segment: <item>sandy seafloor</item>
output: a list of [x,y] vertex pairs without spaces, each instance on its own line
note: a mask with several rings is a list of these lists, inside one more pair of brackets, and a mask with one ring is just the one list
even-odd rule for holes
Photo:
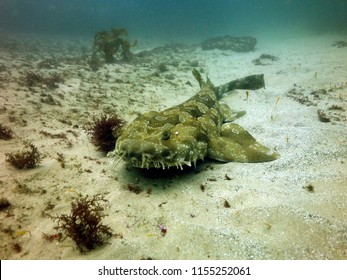
[[[11,140],[0,140],[0,196],[9,200],[12,206],[0,212],[0,259],[347,259],[347,114],[347,48],[338,48],[331,45],[337,40],[347,40],[345,35],[311,34],[298,36],[259,37],[255,51],[246,53],[219,50],[203,51],[199,48],[187,48],[172,44],[164,50],[151,53],[147,58],[136,62],[104,65],[97,71],[92,71],[88,64],[88,51],[92,44],[92,39],[28,36],[0,35],[0,122],[11,127],[16,136]],[[97,150],[90,142],[83,126],[97,116],[116,113],[129,122],[139,114],[151,110],[160,110],[182,102],[198,91],[198,85],[191,73],[192,66],[204,71],[216,86],[250,74],[265,74],[266,88],[250,92],[247,99],[245,91],[238,90],[223,98],[222,102],[237,110],[246,110],[247,114],[237,121],[262,143],[280,153],[280,159],[265,163],[220,163],[206,159],[193,168],[182,171],[150,171],[127,168],[123,160],[118,163]],[[56,223],[49,216],[69,214],[71,203],[79,194],[91,196],[98,193],[105,194],[110,203],[103,222],[111,227],[116,235],[107,240],[106,244],[86,253],[80,253],[71,239],[49,242],[42,238],[42,233],[53,234]],[[44,156],[40,166],[27,170],[17,170],[6,162],[5,153],[22,150],[24,140],[31,141]],[[53,90],[41,84],[30,87],[25,84],[24,77],[30,71],[43,74],[58,73],[66,79]],[[135,54],[167,43],[139,39],[138,46],[133,50]],[[280,59],[264,66],[254,65],[251,61],[264,53],[276,56]],[[128,183],[140,187],[144,191],[138,194],[128,190]],[[331,121],[320,122],[317,112],[319,108]],[[158,72],[159,63],[167,64],[168,72]],[[58,160],[58,152],[65,158],[65,169]],[[160,224],[168,228],[165,237],[161,233]],[[225,200],[230,204],[230,208],[224,207]]]

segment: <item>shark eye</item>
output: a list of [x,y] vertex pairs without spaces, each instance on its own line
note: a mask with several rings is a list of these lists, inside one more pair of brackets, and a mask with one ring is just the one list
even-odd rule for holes
[[170,138],[171,134],[171,132],[169,131],[164,131],[161,136],[161,140],[168,140]]
[[167,149],[166,149],[162,151],[161,154],[162,157],[168,157],[170,155],[170,151]]

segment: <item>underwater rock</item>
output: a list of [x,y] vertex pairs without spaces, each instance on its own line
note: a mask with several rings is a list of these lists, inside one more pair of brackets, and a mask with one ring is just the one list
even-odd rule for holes
[[0,124],[0,139],[5,140],[9,140],[13,138],[13,134],[14,134],[11,128],[7,126]]
[[256,59],[252,60],[252,63],[256,65],[260,65],[264,66],[273,64],[274,61],[278,61],[279,59],[278,57],[268,54],[262,54]]
[[202,50],[210,50],[214,49],[227,50],[232,50],[238,52],[246,52],[253,51],[257,42],[256,38],[250,36],[240,37],[235,37],[227,35],[226,36],[220,37],[211,38],[206,40],[201,43]]
[[339,48],[347,47],[347,42],[342,40],[340,40],[335,42],[331,45],[336,47]]
[[327,113],[320,109],[318,109],[317,112],[319,121],[324,122],[329,122],[331,121],[331,117],[327,115]]

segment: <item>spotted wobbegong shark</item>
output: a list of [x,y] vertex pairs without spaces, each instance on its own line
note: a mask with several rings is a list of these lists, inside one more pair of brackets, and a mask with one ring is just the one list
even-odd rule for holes
[[117,141],[113,156],[117,155],[131,166],[139,168],[164,168],[176,167],[181,169],[186,165],[196,165],[197,161],[209,158],[224,162],[263,162],[275,160],[279,155],[261,144],[248,132],[239,125],[233,122],[237,118],[244,115],[245,111],[234,111],[224,103],[219,102],[220,98],[229,91],[236,89],[259,89],[265,86],[263,74],[253,75],[232,81],[218,87],[214,86],[208,78],[205,82],[198,71],[193,68],[193,74],[199,83],[200,91],[188,100],[178,105],[162,111],[150,111],[139,116],[128,126],[123,130]]

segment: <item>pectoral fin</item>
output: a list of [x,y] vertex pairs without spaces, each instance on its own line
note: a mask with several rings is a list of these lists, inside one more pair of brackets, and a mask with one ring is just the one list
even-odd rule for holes
[[220,136],[211,137],[209,144],[208,156],[213,159],[226,162],[236,161],[237,162],[260,162],[271,161],[277,159],[279,155],[273,152],[268,148],[257,142],[253,136],[240,126],[234,123],[227,123],[222,126],[222,128]]
[[232,110],[227,104],[223,103],[220,102],[220,111],[223,117],[223,123],[232,122],[241,117],[245,115],[247,113],[244,111],[240,111]]

